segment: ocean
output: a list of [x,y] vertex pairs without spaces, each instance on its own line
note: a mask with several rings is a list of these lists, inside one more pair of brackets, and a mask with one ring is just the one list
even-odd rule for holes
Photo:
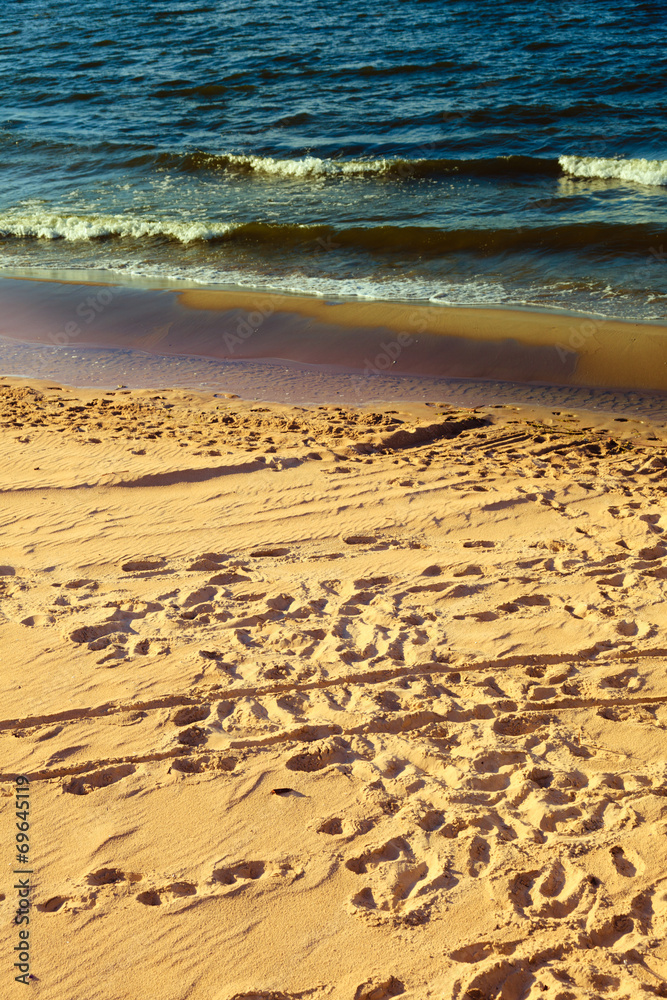
[[433,0],[351,0],[334,8],[317,0],[147,4],[90,2],[80,7],[42,0],[6,5],[0,37],[0,276],[104,281],[170,287],[238,288],[312,296],[328,300],[526,308],[661,324],[667,319],[667,102],[663,4],[647,2],[437,2]]

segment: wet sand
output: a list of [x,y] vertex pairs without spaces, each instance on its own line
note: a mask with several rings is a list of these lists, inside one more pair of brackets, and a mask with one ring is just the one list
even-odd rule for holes
[[[667,921],[665,601],[665,429],[632,417],[495,406],[472,409],[439,404],[304,407],[259,403],[184,390],[71,390],[59,383],[1,379],[0,486],[3,522],[0,637],[4,674],[1,843],[13,843],[13,777],[30,776],[34,862],[34,996],[214,1000],[520,998],[663,995],[667,972]],[[2,899],[4,954],[12,954],[13,889]]]
[[461,308],[374,302],[327,302],[320,299],[239,291],[148,289],[107,285],[4,278],[0,283],[0,336],[22,342],[61,346],[133,349],[160,355],[182,355],[231,360],[270,360],[324,366],[333,371],[354,372],[367,377],[384,373],[633,390],[667,390],[667,331],[665,327],[531,311]]

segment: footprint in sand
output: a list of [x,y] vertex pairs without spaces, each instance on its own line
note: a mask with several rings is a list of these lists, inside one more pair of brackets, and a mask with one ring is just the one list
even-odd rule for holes
[[623,848],[619,846],[615,846],[610,849],[612,863],[619,874],[627,878],[634,878],[637,874],[637,869],[629,857],[625,853]]
[[211,602],[216,596],[218,592],[217,588],[213,586],[207,585],[190,593],[183,602],[183,607],[191,608],[194,605],[199,605],[203,603]]
[[435,900],[435,892],[450,883],[450,877],[438,864],[438,873],[434,879],[427,881],[430,872],[429,863],[416,858],[408,842],[403,837],[396,837],[378,848],[368,850],[361,855],[346,862],[346,868],[355,874],[363,877],[366,884],[351,897],[350,906],[352,913],[370,916],[388,916],[410,926],[425,923],[429,918],[429,910]]
[[460,577],[473,575],[480,576],[484,575],[482,568],[476,564],[469,564],[453,573],[453,577]]
[[544,898],[551,899],[557,897],[562,893],[566,883],[566,874],[563,865],[560,861],[555,861],[549,868],[538,887],[539,892]]
[[531,894],[531,890],[540,872],[538,869],[525,872],[519,872],[511,878],[508,889],[508,896],[516,911],[522,913],[524,909],[532,906],[533,902]]
[[80,589],[84,587],[90,590],[95,590],[99,589],[99,584],[97,581],[86,578],[69,581],[62,585],[68,589]]
[[178,742],[183,745],[193,747],[202,745],[206,743],[208,738],[207,730],[195,725],[187,728],[180,732],[178,736]]
[[123,645],[127,642],[127,636],[115,634],[110,637],[110,641],[98,640],[99,646],[95,644],[90,646],[91,649],[105,648],[111,645],[111,640],[113,640],[114,644],[110,651],[103,657],[96,661],[97,665],[107,664],[108,668],[112,668],[118,666],[120,661],[126,658],[127,652]]
[[265,604],[272,610],[283,612],[288,610],[294,601],[294,598],[287,594],[282,593],[274,597],[267,598]]
[[443,572],[441,566],[434,564],[425,568],[421,573],[422,576],[427,576],[431,577],[436,576],[440,576]]
[[118,622],[108,622],[103,624],[92,626],[83,626],[78,628],[71,632],[69,636],[70,640],[78,644],[87,643],[91,649],[100,649],[109,644],[110,639],[102,645],[93,646],[92,644],[98,640],[108,636],[118,630]]
[[[622,671],[615,674],[604,677],[600,682],[601,687],[611,688],[616,690],[620,690],[629,688],[635,690],[642,686],[642,681],[638,676],[638,672],[637,668],[632,668]],[[637,681],[636,685],[632,682]]]
[[536,594],[538,595],[525,595],[514,599],[514,603],[526,607],[549,607],[551,603],[549,598],[543,595]]
[[172,720],[176,726],[189,726],[195,723],[202,721],[208,717],[210,713],[210,705],[202,705],[198,706],[192,706],[180,709],[175,714]]
[[[377,576],[364,579],[359,579],[354,581],[354,589],[363,591],[379,587],[384,587],[393,582],[394,577],[384,576]],[[341,581],[329,581],[334,583],[338,583]]]
[[343,834],[342,822],[340,818],[335,817],[321,823],[317,828],[317,832],[334,836]]
[[187,882],[177,882],[167,886],[167,891],[178,897],[185,897],[197,894],[197,889],[194,884]]
[[194,884],[187,882],[175,882],[165,888],[167,889],[152,889],[146,890],[137,895],[136,900],[146,906],[157,906],[162,904],[163,900],[162,896],[170,896],[174,899],[178,899],[190,896],[196,895],[197,889]]
[[358,986],[354,995],[354,1000],[389,1000],[394,997],[401,995],[405,992],[405,986],[401,981],[392,976],[389,979],[380,981],[371,979],[366,981]]
[[656,513],[654,514],[648,514],[640,515],[639,520],[645,522],[649,530],[657,534],[663,534],[665,529],[659,524],[664,515],[660,513]]
[[489,611],[485,611],[476,613],[471,616],[475,618],[475,620],[481,623],[486,622],[493,621],[497,620],[499,616],[495,612]]
[[217,650],[205,650],[201,649],[203,650],[198,650],[198,654],[202,659],[210,661],[219,662],[224,660],[224,652]]
[[477,878],[488,865],[490,861],[490,847],[487,841],[479,835],[475,835],[472,840],[469,847],[468,864],[468,873],[472,878]]
[[375,545],[378,541],[377,537],[370,535],[352,535],[343,538],[344,543],[350,545]]
[[219,573],[212,577],[208,582],[209,585],[221,586],[225,586],[236,583],[243,582],[251,582],[251,577],[238,573],[235,569],[227,572]]
[[72,794],[85,795],[113,784],[134,773],[136,769],[132,764],[124,764],[72,777],[70,781],[63,786],[64,791]]
[[145,890],[136,897],[137,901],[145,905],[154,906],[161,905],[162,901],[159,894],[156,890]]
[[534,767],[527,775],[528,779],[536,784],[537,786],[545,789],[550,787],[553,781],[553,773],[550,769],[541,767]]
[[233,771],[239,760],[232,756],[222,757],[217,754],[213,756],[208,755],[193,757],[179,757],[173,760],[171,765],[168,771],[175,771],[185,775],[200,774],[210,771],[219,771],[229,772]]
[[227,866],[215,869],[212,874],[212,878],[215,882],[225,886],[235,886],[239,889],[247,888],[250,883],[259,879],[265,874],[266,864],[262,861],[256,861],[243,861]]
[[664,557],[667,553],[667,548],[663,543],[656,545],[647,547],[640,549],[638,554],[641,559],[649,561],[656,561]]
[[518,716],[507,715],[496,719],[493,725],[494,732],[503,736],[522,736],[527,735],[544,726],[546,721],[542,718],[534,717],[526,715]]
[[19,624],[29,627],[43,627],[54,623],[56,619],[54,616],[46,614],[36,614],[27,617],[21,620]]
[[121,567],[122,571],[128,573],[147,572],[151,572],[165,569],[166,565],[166,559],[162,557],[151,559],[143,559],[131,560],[123,563]]
[[38,911],[46,913],[54,913],[59,911],[68,900],[71,897],[59,896],[55,896],[43,903],[35,904]]
[[90,874],[87,879],[87,883],[92,886],[103,886],[116,884],[124,881],[128,879],[125,873],[116,868],[103,868]]
[[210,620],[209,615],[214,609],[214,605],[210,604],[202,604],[195,607],[190,610],[182,612],[179,616],[179,620],[181,623],[194,621],[198,618],[197,625],[207,625]]
[[419,826],[426,832],[432,832],[439,829],[443,826],[445,817],[441,811],[436,809],[429,809],[418,817],[417,821]]
[[343,763],[347,758],[348,745],[341,739],[335,737],[331,740],[326,741],[311,751],[300,753],[288,759],[285,766],[292,771],[310,772],[319,771],[332,764]]

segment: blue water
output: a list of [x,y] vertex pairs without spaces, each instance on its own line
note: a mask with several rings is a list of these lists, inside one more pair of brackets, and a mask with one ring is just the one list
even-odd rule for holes
[[198,3],[87,3],[78,7],[39,0],[4,5],[0,42],[0,274],[89,269],[198,282],[284,289],[331,296],[560,307],[610,316],[663,321],[667,316],[667,61],[663,3],[446,2],[433,0],[351,0],[334,6],[313,0]]

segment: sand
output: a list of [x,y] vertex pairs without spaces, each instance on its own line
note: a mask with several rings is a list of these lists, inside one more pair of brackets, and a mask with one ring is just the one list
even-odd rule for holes
[[637,420],[502,407],[455,409],[446,405],[292,408],[180,391],[92,391],[5,378],[0,385],[0,480],[2,528],[0,629],[4,690],[0,737],[3,997],[24,989],[14,982],[14,778],[29,776],[31,804],[31,995],[46,1000],[324,1000],[465,1000],[667,996],[667,761],[665,431]]

